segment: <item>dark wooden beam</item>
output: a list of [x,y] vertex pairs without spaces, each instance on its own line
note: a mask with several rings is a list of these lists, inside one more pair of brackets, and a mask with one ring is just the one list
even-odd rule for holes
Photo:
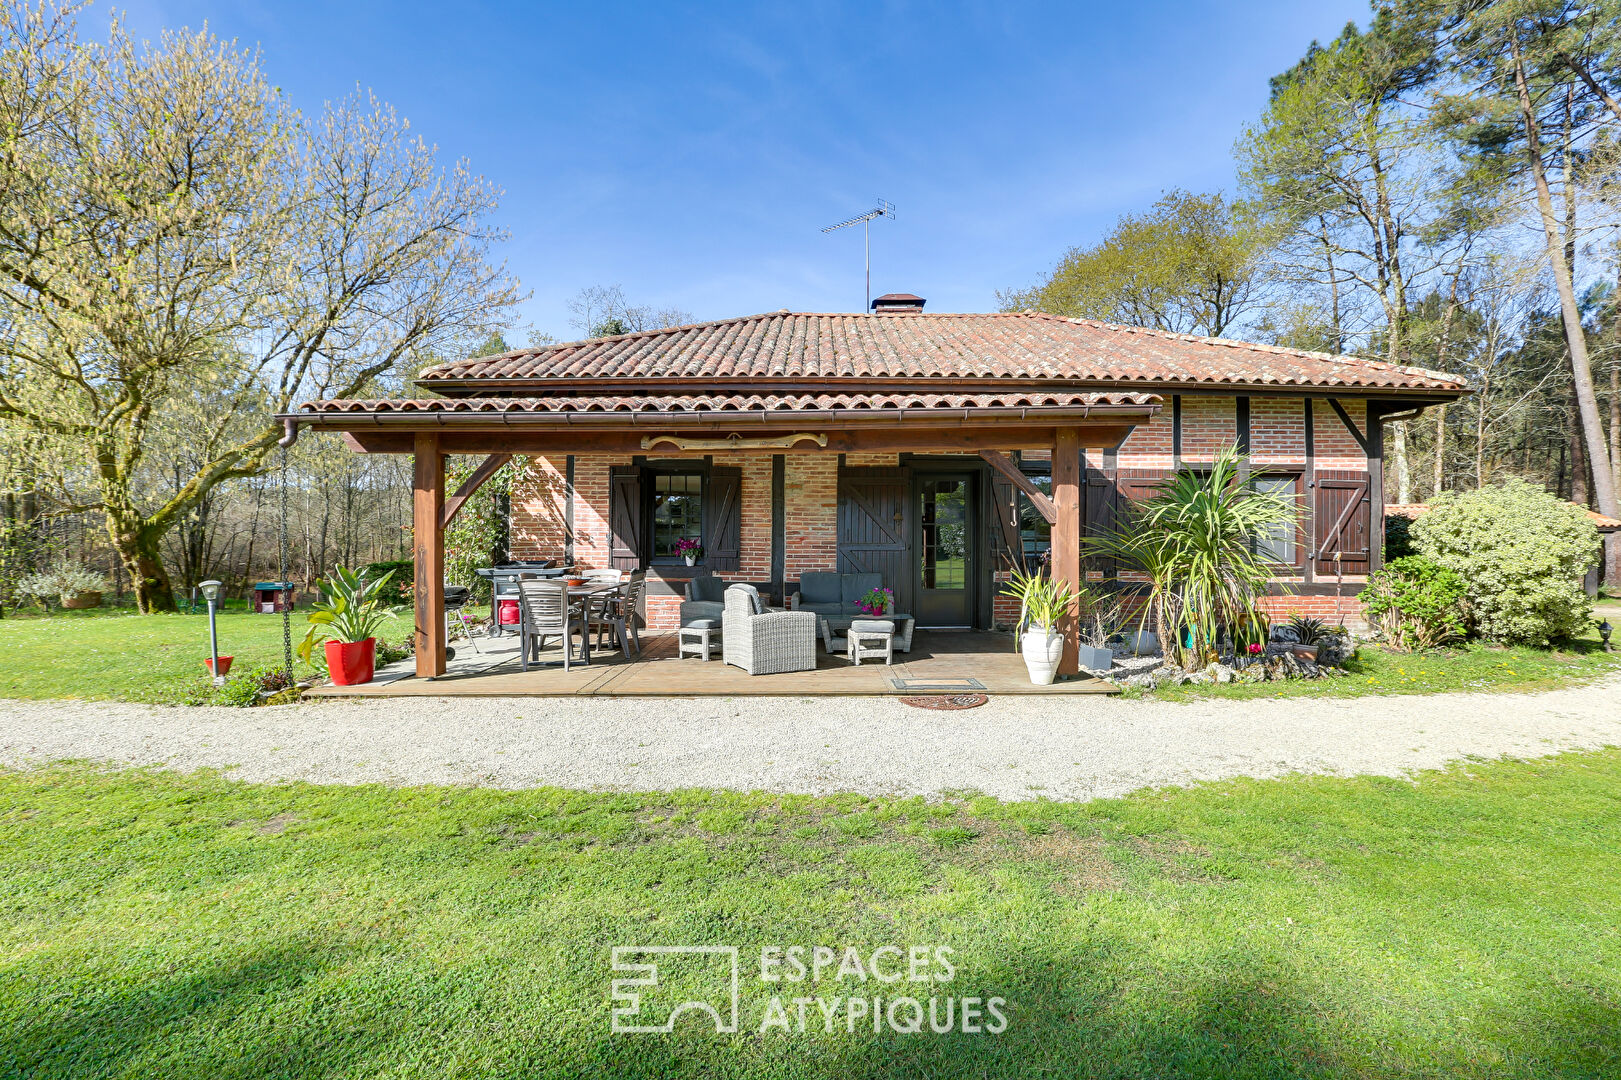
[[[1065,582],[1078,592],[1084,587],[1081,559],[1082,457],[1084,438],[1077,430],[1060,428],[1054,434],[1052,445],[1052,489],[1056,516],[1051,533],[1051,572],[1054,580]],[[1073,613],[1063,621],[1064,650],[1059,669],[1060,676],[1079,673],[1079,628],[1078,613]]]
[[779,604],[786,602],[785,570],[786,560],[786,511],[785,456],[775,453],[772,458],[771,491],[771,548],[770,563],[772,583],[772,593]]
[[1012,460],[1006,452],[995,450],[980,450],[979,456],[1023,493],[1031,502],[1036,511],[1051,525],[1057,521],[1057,512],[1052,500],[1035,485]]
[[1357,443],[1365,455],[1369,453],[1371,436],[1375,422],[1373,406],[1369,402],[1368,409],[1368,423],[1369,433],[1365,434],[1358,429],[1343,406],[1337,399],[1329,398],[1328,402],[1346,429]]
[[447,529],[451,523],[471,496],[504,465],[512,458],[511,453],[491,453],[459,487],[453,495],[445,501],[442,526]]
[[1178,470],[1182,467],[1183,445],[1183,422],[1182,395],[1172,395],[1173,411],[1173,467]]
[[435,678],[446,671],[446,627],[443,608],[444,564],[443,524],[444,516],[444,458],[438,436],[431,432],[419,432],[414,435],[413,543],[414,549],[415,646],[416,674],[421,678]]
[[1308,586],[1314,581],[1316,558],[1316,516],[1315,511],[1317,487],[1315,462],[1314,401],[1310,397],[1303,400],[1303,426],[1305,457],[1303,472],[1303,521],[1306,555],[1303,571],[1303,580]]

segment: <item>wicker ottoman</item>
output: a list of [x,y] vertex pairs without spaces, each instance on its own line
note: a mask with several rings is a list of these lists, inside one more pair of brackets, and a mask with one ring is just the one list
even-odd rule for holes
[[693,655],[699,656],[707,662],[710,658],[711,646],[719,643],[715,640],[720,634],[722,622],[717,618],[697,618],[689,620],[678,629],[678,657]]
[[858,667],[861,659],[882,657],[886,665],[892,665],[895,625],[893,621],[886,619],[854,619],[847,632],[848,658]]

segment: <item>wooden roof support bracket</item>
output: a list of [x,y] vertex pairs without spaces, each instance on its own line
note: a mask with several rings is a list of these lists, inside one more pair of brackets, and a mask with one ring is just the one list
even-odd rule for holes
[[471,496],[497,471],[511,459],[511,453],[491,453],[445,502],[443,510],[442,526],[447,528]]
[[[1339,400],[1329,397],[1328,402],[1344,426],[1359,446],[1366,456],[1370,450],[1370,438],[1358,429]],[[1370,428],[1376,422],[1370,402],[1369,421]]]
[[1050,524],[1057,523],[1057,511],[1054,502],[1045,493],[1041,492],[1013,461],[1006,452],[994,450],[979,450],[979,456],[1027,497],[1040,515]]

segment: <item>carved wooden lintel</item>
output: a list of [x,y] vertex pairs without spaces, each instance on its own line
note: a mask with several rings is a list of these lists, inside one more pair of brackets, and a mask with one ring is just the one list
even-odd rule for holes
[[726,451],[733,450],[774,450],[789,449],[803,441],[809,441],[825,448],[828,443],[827,434],[799,433],[777,437],[744,437],[734,432],[723,438],[691,438],[669,435],[649,436],[641,438],[641,448],[652,449],[659,444],[667,444],[677,450]]

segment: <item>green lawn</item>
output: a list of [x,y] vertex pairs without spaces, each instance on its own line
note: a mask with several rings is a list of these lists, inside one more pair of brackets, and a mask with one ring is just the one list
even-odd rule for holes
[[1196,698],[1351,697],[1378,694],[1413,694],[1470,691],[1528,691],[1556,689],[1621,670],[1621,646],[1611,653],[1601,650],[1596,633],[1564,649],[1546,650],[1521,647],[1501,648],[1477,644],[1418,653],[1398,653],[1363,645],[1356,658],[1346,664],[1347,677],[1255,684],[1199,685],[1160,688],[1147,695],[1162,700],[1187,700]]
[[[56,613],[49,616],[9,617],[0,621],[0,646],[7,661],[0,669],[0,698],[51,698],[112,699],[159,703],[195,702],[208,693],[210,682],[204,662],[209,656],[208,620],[205,614],[140,615],[132,612],[103,610],[91,613]],[[234,655],[233,672],[257,663],[279,663],[282,653],[281,617],[228,610],[217,618],[221,655]],[[294,613],[294,646],[303,636],[303,613]]]
[[[1621,750],[1518,763],[1478,763],[1408,782],[1363,778],[1239,782],[1088,804],[904,801],[702,793],[636,796],[563,792],[240,785],[208,777],[66,768],[0,778],[0,1076],[33,1078],[322,1076],[999,1077],[1526,1077],[1621,1076]],[[740,1034],[716,1035],[691,1018],[673,1035],[610,1035],[610,950],[614,945],[736,944],[744,953]],[[757,1030],[769,994],[1002,996],[1008,1029],[998,1035],[825,1031],[813,1004],[807,1033]],[[880,946],[950,946],[957,973],[948,984],[760,984],[753,959],[764,945],[824,944],[871,954]]]

